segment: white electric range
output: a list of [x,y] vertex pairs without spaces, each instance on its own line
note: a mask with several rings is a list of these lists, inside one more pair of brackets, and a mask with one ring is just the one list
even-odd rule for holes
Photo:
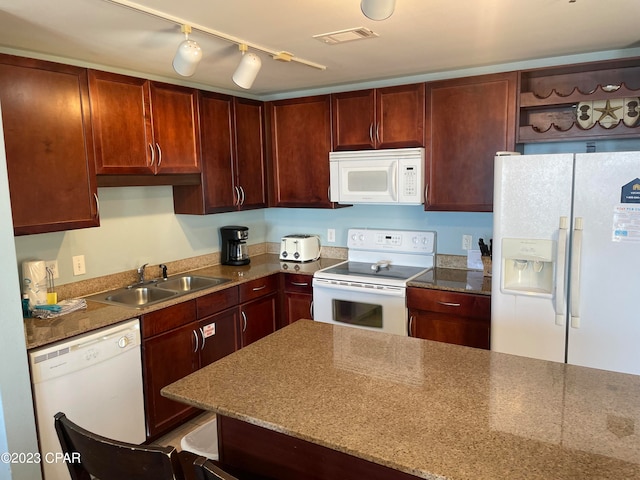
[[408,281],[420,275],[434,266],[436,243],[436,233],[431,231],[362,229],[354,229],[348,230],[348,261],[315,272],[313,282],[314,310],[314,320],[322,322],[402,335],[408,335],[408,313],[406,305],[406,286]]

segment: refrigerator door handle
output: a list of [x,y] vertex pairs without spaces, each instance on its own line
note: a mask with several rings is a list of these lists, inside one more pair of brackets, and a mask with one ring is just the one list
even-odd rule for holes
[[570,300],[571,306],[571,328],[580,328],[580,314],[579,310],[580,304],[580,281],[581,259],[583,228],[583,217],[575,217],[571,259],[571,288],[570,292],[571,296]]
[[566,267],[565,269],[566,257],[566,251],[568,227],[569,224],[567,216],[561,216],[559,223],[558,251],[557,255],[556,276],[555,303],[556,318],[555,323],[560,326],[565,325],[565,316],[566,310],[565,299]]

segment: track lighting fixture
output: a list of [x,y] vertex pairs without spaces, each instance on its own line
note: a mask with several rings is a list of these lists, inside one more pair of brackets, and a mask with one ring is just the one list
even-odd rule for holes
[[282,62],[292,62],[302,64],[320,70],[326,70],[326,66],[300,58],[289,52],[283,51],[277,51],[195,23],[137,3],[131,0],[103,0],[107,2],[136,11],[143,14],[176,24],[181,25],[182,31],[185,35],[185,39],[180,45],[173,59],[173,68],[179,74],[186,77],[191,76],[195,73],[197,67],[202,58],[202,51],[200,47],[195,41],[189,40],[188,36],[192,29],[215,38],[238,45],[243,55],[240,63],[232,77],[233,81],[239,86],[247,89],[251,87],[261,67],[261,60],[255,53],[248,53],[248,49],[254,50],[270,56],[275,60]]
[[395,0],[361,0],[361,9],[364,15],[370,19],[378,21],[387,19],[393,14],[395,6]]
[[242,88],[250,89],[261,67],[261,61],[259,57],[252,53],[247,53],[248,47],[246,44],[240,44],[239,48],[242,53],[242,58],[237,68],[232,77],[233,82]]
[[192,76],[194,74],[199,63],[202,58],[202,50],[196,41],[189,40],[188,36],[191,31],[191,26],[182,24],[181,30],[185,35],[185,40],[180,44],[172,62],[174,70],[179,74],[186,77]]

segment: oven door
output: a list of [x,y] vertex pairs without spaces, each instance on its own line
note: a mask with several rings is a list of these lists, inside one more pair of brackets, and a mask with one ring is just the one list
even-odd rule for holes
[[313,284],[314,312],[314,320],[337,325],[349,326],[369,330],[408,336],[408,312],[406,306],[406,288],[365,284],[354,282],[338,282],[314,277]]

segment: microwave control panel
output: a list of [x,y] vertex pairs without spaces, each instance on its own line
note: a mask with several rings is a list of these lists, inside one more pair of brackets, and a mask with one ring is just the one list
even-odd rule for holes
[[424,199],[422,195],[422,176],[423,168],[418,164],[410,160],[399,159],[399,174],[400,178],[399,185],[399,203],[414,203],[419,204],[423,203]]

